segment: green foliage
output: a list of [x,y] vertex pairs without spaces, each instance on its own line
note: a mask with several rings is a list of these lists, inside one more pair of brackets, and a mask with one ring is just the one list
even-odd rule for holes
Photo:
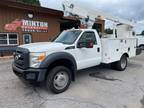
[[33,5],[37,5],[40,6],[40,1],[38,0],[16,0],[27,4]]
[[144,29],[141,33],[141,35],[144,35]]
[[113,30],[109,28],[107,29],[105,29],[105,33],[108,34],[113,34]]
[[98,24],[94,23],[92,27],[92,29],[96,29],[99,34],[101,32],[100,28]]

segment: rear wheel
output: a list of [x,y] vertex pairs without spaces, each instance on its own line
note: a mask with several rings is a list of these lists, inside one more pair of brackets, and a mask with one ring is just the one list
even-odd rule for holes
[[115,66],[116,64],[116,69],[120,71],[124,71],[126,69],[127,65],[127,56],[123,55],[120,60],[121,61],[116,62],[116,63]]
[[114,62],[110,64],[112,70],[113,68],[115,71],[116,67],[116,62]]
[[55,67],[52,69],[47,77],[46,83],[46,87],[48,88],[53,92],[59,94],[57,93],[61,93],[68,89],[69,86],[71,82],[71,74],[69,69],[63,66],[58,66],[56,67]]
[[144,50],[144,45],[140,45],[140,47],[139,45],[140,49]]

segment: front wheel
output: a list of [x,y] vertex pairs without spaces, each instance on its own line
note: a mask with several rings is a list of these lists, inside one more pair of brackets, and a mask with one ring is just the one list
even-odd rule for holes
[[68,89],[69,86],[71,82],[71,74],[69,69],[63,66],[59,66],[55,67],[52,69],[47,77],[46,83],[46,87],[50,89],[53,93],[58,93],[56,94],[61,93]]
[[123,55],[120,60],[121,61],[116,62],[116,69],[120,71],[124,71],[126,69],[127,65],[127,56]]

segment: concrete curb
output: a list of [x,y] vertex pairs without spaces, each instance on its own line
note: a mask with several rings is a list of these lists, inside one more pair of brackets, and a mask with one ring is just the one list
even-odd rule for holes
[[5,57],[0,57],[0,60],[6,60],[13,59],[13,56],[3,56]]

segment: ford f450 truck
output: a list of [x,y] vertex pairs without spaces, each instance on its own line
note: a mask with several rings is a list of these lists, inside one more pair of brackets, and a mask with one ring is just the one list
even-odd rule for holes
[[14,61],[12,65],[13,71],[18,77],[21,77],[29,81],[46,82],[46,86],[48,89],[49,87],[52,92],[56,93],[60,93],[65,91],[69,86],[71,82],[75,80],[75,76],[77,71],[83,69],[99,65],[102,63],[109,64],[111,64],[113,68],[118,69],[116,70],[122,71],[126,69],[127,65],[127,58],[135,57],[137,54],[141,54],[137,47],[136,43],[137,39],[132,37],[130,38],[100,38],[96,30],[88,29],[71,29],[73,30],[68,30],[64,31],[52,42],[47,42],[35,43],[24,45],[19,46],[16,51],[14,55]]

